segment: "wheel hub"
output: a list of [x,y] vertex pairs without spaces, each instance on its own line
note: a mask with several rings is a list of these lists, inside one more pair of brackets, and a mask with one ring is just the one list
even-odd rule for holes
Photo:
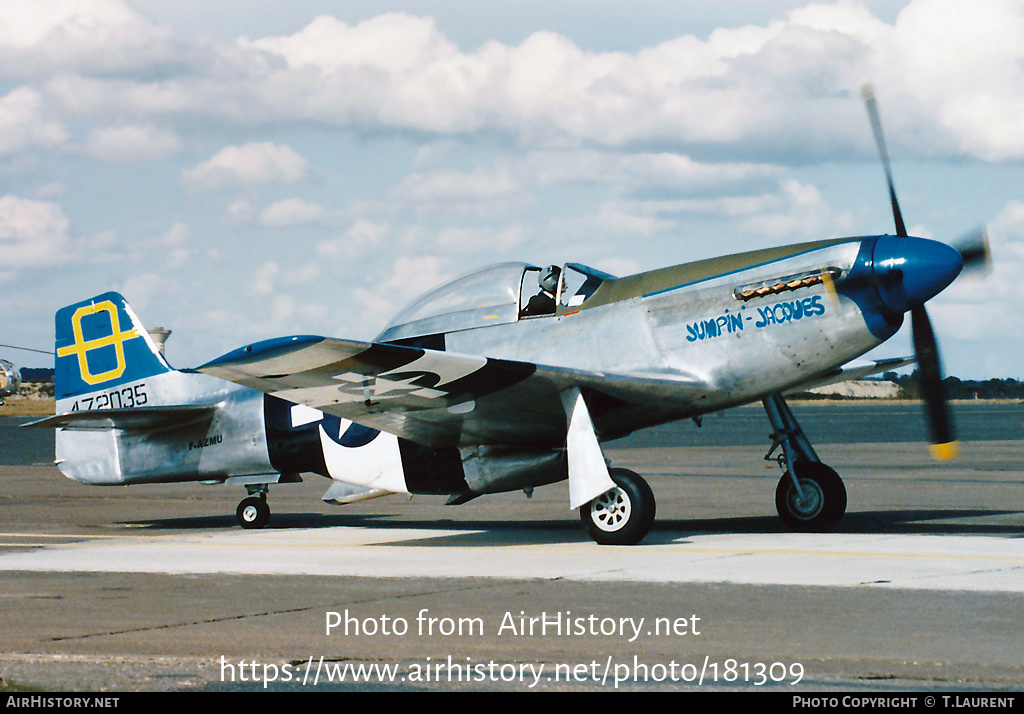
[[605,493],[594,501],[592,507],[593,522],[603,531],[612,532],[620,529],[628,522],[631,510],[630,502],[622,490],[618,487]]
[[800,479],[799,484],[804,496],[800,497],[795,487],[790,489],[788,499],[790,510],[795,517],[803,519],[812,519],[821,512],[824,502],[824,495],[820,486],[814,481],[807,479]]

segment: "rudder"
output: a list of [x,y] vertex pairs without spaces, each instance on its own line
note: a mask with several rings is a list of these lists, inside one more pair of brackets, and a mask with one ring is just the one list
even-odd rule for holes
[[109,292],[58,310],[55,317],[55,395],[58,400],[92,392],[109,389],[161,373],[173,371],[123,296],[115,292]]

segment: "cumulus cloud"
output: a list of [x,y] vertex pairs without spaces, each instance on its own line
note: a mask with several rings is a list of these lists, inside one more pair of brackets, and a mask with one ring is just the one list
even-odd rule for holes
[[966,372],[1000,377],[1013,376],[1020,378],[1020,358],[1024,336],[1024,323],[1015,317],[1024,311],[1024,299],[1019,288],[1019,277],[1024,269],[1024,201],[1014,200],[1007,203],[988,226],[992,252],[992,269],[988,274],[969,273],[962,275],[939,296],[929,303],[928,308],[936,331],[942,343],[943,356],[959,357],[959,363],[949,370],[958,376]]
[[247,290],[250,295],[259,296],[268,296],[274,293],[276,285],[276,280],[280,272],[280,267],[275,263],[265,263],[254,272],[250,276],[247,286]]
[[724,191],[741,192],[771,189],[780,171],[779,167],[763,164],[698,162],[685,155],[668,152],[653,153],[649,152],[601,151],[589,149],[585,150],[532,151],[517,165],[516,172],[523,178],[543,187],[565,184],[590,184],[611,186],[618,194],[638,198],[665,198],[684,195],[691,196]]
[[407,206],[419,211],[444,212],[459,215],[471,215],[483,217],[493,217],[505,215],[520,208],[528,196],[518,180],[503,166],[483,166],[470,171],[451,169],[438,169],[430,172],[413,174],[404,179],[389,194],[389,206]]
[[298,198],[291,198],[276,202],[261,211],[258,218],[260,224],[267,227],[284,227],[315,223],[325,223],[331,220],[332,214],[328,209],[321,205],[308,202]]
[[36,189],[32,194],[37,198],[54,198],[62,195],[66,192],[66,188],[62,183],[55,181],[44,184]]
[[635,274],[641,271],[641,265],[634,260],[618,258],[609,258],[599,261],[596,265],[597,268],[615,276],[626,276]]
[[351,26],[330,16],[320,16],[295,35],[265,38],[250,42],[242,39],[242,44],[266,50],[284,58],[291,67],[313,66],[325,72],[336,73],[346,69],[369,67],[382,72],[415,72],[421,70],[424,57],[454,60],[462,54],[456,46],[441,35],[432,19],[415,17],[402,13],[388,13]]
[[560,242],[575,255],[582,255],[582,251],[606,244],[608,239],[620,239],[624,237],[647,237],[672,230],[677,224],[674,219],[660,216],[652,209],[650,204],[630,202],[610,201],[603,204],[592,214],[569,218],[559,217],[552,220],[546,232],[559,238]]
[[[668,152],[655,153],[587,150],[533,151],[521,156],[505,156],[491,164],[470,170],[440,168],[408,176],[389,192],[388,207],[411,207],[421,211],[494,218],[521,211],[524,205],[553,188],[580,185],[599,187],[611,193],[621,205],[634,202],[635,207],[627,211],[606,207],[606,219],[622,226],[625,213],[654,212],[659,210],[640,207],[641,202],[654,206],[674,199],[698,197],[726,192],[739,195],[776,191],[780,168],[763,164],[722,163],[718,164],[697,162],[687,156]],[[645,233],[652,226],[645,220]]]
[[181,51],[170,28],[159,26],[135,10],[125,0],[5,0],[0,5],[0,76],[23,77],[49,72],[68,72],[81,73],[135,70],[156,62],[173,61],[175,54]]
[[282,58],[294,83],[284,90],[290,109],[329,123],[403,126],[446,134],[492,128],[508,130],[530,141],[574,140],[617,146],[652,140],[698,143],[760,142],[810,152],[865,149],[861,116],[854,125],[849,117],[861,83],[877,77],[881,93],[903,97],[891,105],[904,116],[895,133],[910,140],[928,129],[914,148],[924,153],[969,151],[991,158],[1024,156],[1024,132],[1017,121],[1022,93],[1022,5],[1008,0],[985,4],[984,10],[948,0],[915,0],[890,25],[874,17],[861,3],[846,0],[833,4],[812,4],[766,26],[716,30],[706,41],[688,35],[633,53],[586,52],[564,36],[540,31],[514,47],[491,42],[473,52],[462,52],[443,36],[431,19],[391,13],[352,26],[324,16],[292,36],[258,39],[246,45]]
[[[183,221],[176,221],[166,230],[160,233],[146,236],[132,235],[127,238],[120,237],[113,231],[106,231],[79,241],[92,262],[125,263],[130,264],[134,270],[138,266],[159,266],[164,274],[177,270],[189,264],[201,254],[200,249],[192,243],[192,229]],[[205,256],[203,265],[209,265],[214,253],[207,250],[201,252]]]
[[214,189],[232,186],[251,186],[273,183],[295,183],[312,177],[313,171],[308,161],[288,146],[275,144],[271,142],[264,142],[225,147],[207,161],[183,172],[183,179],[186,184],[197,188]]
[[149,246],[165,268],[178,268],[186,265],[194,251],[188,246],[191,240],[191,230],[185,223],[177,221],[168,230],[151,241]]
[[68,234],[70,223],[60,206],[56,203],[26,199],[10,195],[0,197],[0,264],[7,268],[24,268],[58,264],[67,259],[71,250],[71,241]]
[[362,219],[356,221],[336,238],[320,242],[317,246],[317,253],[326,258],[341,258],[348,260],[363,256],[369,251],[380,251],[386,242],[393,234],[393,228],[387,223]]
[[0,154],[15,152],[33,146],[57,146],[68,140],[68,133],[60,122],[47,117],[42,106],[42,96],[35,90],[28,87],[18,87],[0,99]]
[[[157,306],[164,304],[168,301],[169,296],[180,294],[181,286],[176,280],[162,273],[154,272],[142,274],[131,274],[119,287],[119,292],[126,296],[135,311],[144,314]],[[158,324],[146,324],[152,329]],[[146,323],[150,322],[143,318]]]
[[795,242],[830,236],[849,235],[855,223],[853,214],[848,211],[836,211],[829,206],[814,186],[804,185],[792,179],[782,182],[778,209],[756,214],[741,222],[740,231],[764,236],[776,241]]
[[416,297],[439,285],[451,277],[444,260],[437,256],[400,256],[389,266],[383,266],[383,273],[389,277],[370,287],[356,287],[351,290],[352,299],[360,309],[359,320],[361,329],[379,329],[400,309]]
[[[992,260],[991,272],[985,276],[965,275],[942,295],[947,299],[942,309],[945,315],[959,318],[974,310],[979,313],[975,319],[963,321],[958,331],[966,332],[965,337],[978,337],[997,331],[1002,333],[1011,332],[1018,336],[1024,336],[1024,325],[1016,320],[1010,326],[1004,316],[1010,314],[1017,314],[1024,309],[1024,300],[1019,289],[1019,277],[1024,270],[1024,202],[1016,200],[1005,205],[988,227],[991,242]],[[978,310],[979,306],[994,300],[1001,306],[1000,310]]]
[[255,210],[251,202],[246,199],[237,199],[228,206],[221,218],[221,222],[227,224],[238,224],[245,223],[251,220],[255,214]]
[[304,285],[315,279],[320,272],[320,266],[316,263],[310,263],[300,266],[283,269],[278,262],[268,262],[257,268],[251,275],[247,287],[247,291],[250,295],[263,297],[277,295],[296,286]]
[[[105,75],[88,62],[47,82],[47,96],[70,112],[96,114],[112,110],[139,117],[204,116],[247,123],[305,121],[364,130],[415,130],[443,137],[502,131],[533,147],[598,145],[631,148],[654,142],[679,146],[719,146],[749,156],[804,158],[871,152],[858,103],[859,86],[874,79],[886,114],[892,142],[919,156],[966,155],[995,161],[1024,158],[1024,35],[1024,6],[1015,0],[968,4],[953,0],[913,0],[890,25],[853,0],[834,3],[808,5],[762,27],[719,28],[705,39],[687,35],[633,52],[588,52],[566,37],[550,32],[536,32],[515,47],[493,41],[465,52],[443,34],[433,19],[392,12],[351,25],[329,16],[319,17],[292,35],[207,44],[193,51],[209,59],[170,67],[157,78]],[[51,11],[45,22],[30,0],[12,1],[27,32],[0,34],[0,50],[54,57],[57,38],[96,61],[83,47],[107,41],[114,57],[132,56],[134,68],[147,67],[149,45],[164,51],[175,39],[118,0],[67,0],[68,11]],[[127,43],[131,27],[143,41]],[[40,0],[39,6],[60,5],[63,0]]]
[[1020,159],[1024,154],[1024,130],[1019,119],[1024,109],[1024,5],[1017,0],[995,0],[975,5],[948,0],[916,0],[901,12],[893,29],[891,40],[877,47],[878,69],[885,68],[886,87],[895,95],[910,98],[914,122],[908,122],[906,139],[920,154],[930,153],[926,143],[937,138],[932,131],[923,136],[914,136],[914,129],[926,126],[925,119],[940,127],[943,144],[930,150],[957,152],[989,160]]
[[93,130],[84,145],[84,151],[95,158],[110,161],[133,161],[165,159],[181,151],[181,142],[175,133],[151,125],[126,125]]

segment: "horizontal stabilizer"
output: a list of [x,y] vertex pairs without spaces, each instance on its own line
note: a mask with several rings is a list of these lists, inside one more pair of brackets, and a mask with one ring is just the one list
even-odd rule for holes
[[182,426],[212,416],[217,407],[213,405],[179,405],[173,406],[139,407],[123,409],[74,411],[23,424],[24,427],[56,428],[86,430],[120,429],[128,431],[135,430],[147,430],[175,426]]

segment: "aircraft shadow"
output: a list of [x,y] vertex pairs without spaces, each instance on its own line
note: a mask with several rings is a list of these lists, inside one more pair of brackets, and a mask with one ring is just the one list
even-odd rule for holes
[[[453,546],[476,547],[559,544],[570,542],[588,542],[589,538],[578,520],[570,518],[563,522],[544,520],[500,521],[480,520],[416,519],[394,520],[388,515],[339,515],[274,513],[265,530],[324,529],[343,527],[360,527],[384,530],[421,530],[438,532],[436,536],[431,535],[386,543],[380,545],[431,546],[449,545]],[[232,517],[225,516],[209,517],[190,517],[126,522],[136,529],[157,531],[166,530],[185,531],[240,530]]]
[[[364,527],[385,530],[412,529],[438,532],[436,536],[428,535],[401,541],[401,545],[482,547],[557,544],[569,542],[588,542],[589,538],[576,518],[568,518],[564,521],[542,520],[498,521],[493,520],[399,519],[393,514],[362,515],[290,513],[274,513],[266,530],[321,529],[344,527]],[[847,513],[835,533],[946,535],[974,535],[1008,537],[1021,537],[1024,533],[1018,525],[1002,523],[964,522],[969,519],[1020,514],[1020,510],[946,509],[917,509],[855,512]],[[644,545],[676,543],[687,536],[716,534],[771,534],[788,532],[776,515],[751,517],[658,520],[644,541]],[[200,531],[237,529],[234,518],[226,516],[190,517],[128,522],[132,527],[154,530]]]

